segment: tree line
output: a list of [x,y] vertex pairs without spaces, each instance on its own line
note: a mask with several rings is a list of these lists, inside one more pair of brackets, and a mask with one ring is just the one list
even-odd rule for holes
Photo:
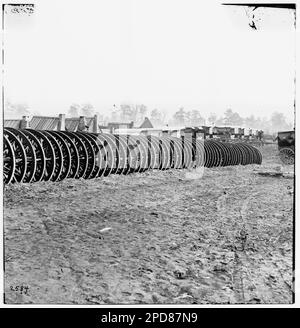
[[[238,113],[229,108],[225,110],[223,114],[218,116],[216,113],[211,113],[206,117],[202,115],[200,110],[187,110],[183,107],[178,108],[170,117],[166,112],[155,108],[150,110],[145,104],[135,104],[123,103],[118,106],[114,105],[106,114],[97,111],[92,104],[88,103],[80,104],[72,103],[66,113],[68,117],[77,117],[81,116],[91,117],[97,114],[100,122],[130,122],[132,121],[136,123],[140,122],[147,116],[155,127],[160,127],[165,125],[174,126],[190,126],[215,125],[242,126],[260,129],[267,133],[273,133],[282,130],[293,130],[293,124],[287,121],[285,115],[279,111],[275,111],[268,117],[257,117],[252,114],[248,116],[243,117]],[[41,115],[38,113],[33,113],[26,104],[16,104],[6,101],[4,111],[4,117],[19,117],[25,115]]]

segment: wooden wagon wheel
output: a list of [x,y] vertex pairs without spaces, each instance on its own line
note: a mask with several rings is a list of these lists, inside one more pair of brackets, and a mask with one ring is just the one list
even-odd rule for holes
[[86,149],[87,153],[87,168],[84,176],[82,177],[85,179],[89,179],[92,174],[94,171],[96,162],[96,158],[94,150],[92,145],[88,137],[84,133],[77,131],[76,134],[81,140],[83,143]]
[[48,139],[53,147],[55,159],[55,164],[53,174],[51,178],[51,181],[55,182],[60,180],[60,177],[62,173],[63,169],[63,154],[60,146],[58,142],[50,133],[46,131],[42,131],[41,133],[45,135]]
[[225,142],[215,142],[214,145],[219,149],[219,153],[221,158],[221,161],[219,162],[219,166],[227,166],[230,161],[230,154],[227,147]]
[[147,136],[148,142],[148,147],[150,150],[151,159],[150,160],[150,164],[149,168],[154,169],[159,169],[161,165],[161,155],[160,138],[156,136],[152,135],[148,135],[150,136]]
[[34,148],[32,144],[25,134],[20,130],[10,128],[5,129],[8,130],[16,136],[19,140],[23,146],[25,151],[27,164],[26,167],[26,172],[24,177],[23,180],[24,183],[29,183],[33,181],[34,181],[34,179],[36,168],[36,156]]
[[79,167],[76,175],[75,178],[81,178],[86,176],[86,174],[88,166],[88,152],[84,143],[77,133],[74,132],[60,131],[60,133],[65,135],[69,137],[75,145],[78,152]]
[[96,166],[98,166],[98,171],[97,175],[98,177],[107,176],[111,173],[113,172],[114,168],[115,155],[114,148],[115,143],[114,142],[114,136],[107,134],[97,134],[96,136],[96,140],[95,140],[98,146],[99,150],[97,154],[96,155]]
[[295,160],[295,154],[293,150],[294,149],[288,148],[287,147],[285,148],[280,149],[279,154],[281,161],[285,164],[289,165],[293,165]]
[[170,150],[168,144],[168,143],[164,137],[159,137],[159,159],[160,157],[159,168],[161,170],[166,170],[170,168]]
[[183,156],[181,143],[182,143],[181,139],[174,137],[171,136],[170,139],[171,139],[172,155],[172,168],[178,169],[182,168]]
[[242,147],[246,148],[247,158],[246,165],[255,163],[255,161],[256,155],[252,146],[248,144],[239,143],[236,145],[240,148]]
[[137,137],[139,142],[140,158],[140,167],[139,171],[140,173],[145,171],[149,169],[149,164],[150,160],[149,156],[151,156],[148,147],[148,142],[147,138],[143,135],[140,135]]
[[61,150],[62,154],[62,167],[60,175],[58,177],[57,181],[63,180],[69,176],[69,173],[71,169],[71,155],[70,150],[64,139],[58,132],[54,131],[47,131],[57,142]]
[[221,142],[216,140],[212,140],[211,143],[211,147],[213,154],[214,161],[213,163],[213,167],[218,167],[222,166],[223,160],[222,151],[220,147],[219,148],[219,144],[221,144]]
[[41,181],[43,177],[44,176],[46,163],[45,158],[45,154],[41,143],[38,137],[37,137],[29,131],[24,129],[23,131],[22,129],[22,133],[24,133],[29,140],[32,145],[33,146],[36,157],[36,167],[34,176],[32,181],[35,182]]
[[100,177],[109,175],[113,167],[109,166],[109,162],[108,157],[111,158],[113,153],[111,147],[110,142],[107,138],[108,134],[107,136],[106,133],[104,138],[104,134],[94,134],[96,133],[92,134],[92,135],[97,145],[97,151],[95,154],[95,169],[94,167],[95,172],[92,174],[95,174],[95,177]]
[[162,151],[162,160],[163,158],[162,165],[162,169],[166,169],[165,170],[172,168],[173,164],[173,157],[174,151],[173,153],[174,148],[172,148],[173,144],[172,139],[168,136],[164,136],[160,137],[161,141]]
[[89,142],[92,147],[93,151],[93,158],[92,158],[94,161],[93,169],[89,177],[89,179],[91,179],[99,177],[101,169],[101,165],[100,163],[102,160],[101,156],[99,156],[99,153],[103,145],[101,141],[98,140],[97,135],[96,133],[92,133],[80,132],[84,137],[88,139]]
[[49,140],[46,135],[40,131],[32,129],[28,129],[25,131],[28,131],[36,137],[39,141],[43,150],[45,165],[45,167],[43,175],[41,179],[41,180],[46,181],[52,180],[52,176],[54,175],[54,171],[56,166],[56,161],[54,149],[51,142]]
[[55,131],[52,131],[53,134],[58,135],[59,135],[59,137],[63,139],[70,153],[70,169],[67,178],[74,178],[77,176],[79,168],[79,154],[77,148],[75,144],[69,136],[63,133]]
[[259,149],[255,147],[254,146],[255,150],[254,148],[256,155],[256,164],[261,164],[262,162],[262,155]]
[[147,144],[148,156],[147,168],[149,169],[153,169],[157,160],[157,153],[155,150],[155,148],[153,140],[151,135],[145,136]]
[[91,179],[95,177],[98,171],[98,167],[96,167],[96,154],[98,151],[98,146],[94,139],[92,138],[91,137],[89,133],[83,132],[78,132],[80,131],[76,132],[82,140],[86,147],[88,155],[88,166],[86,174],[84,177],[86,179]]
[[137,144],[135,139],[134,136],[130,135],[126,135],[126,144],[127,166],[127,170],[125,171],[125,175],[126,174],[132,173],[137,171],[139,164],[139,155],[136,148],[138,147],[138,144]]
[[128,141],[129,141],[128,145],[129,149],[129,157],[130,161],[131,171],[137,172],[141,172],[144,168],[146,164],[147,159],[146,158],[146,151],[142,141],[142,136],[136,136],[132,135]]
[[124,150],[127,147],[123,148],[126,144],[115,135],[111,134],[106,134],[105,137],[105,144],[107,143],[105,152],[106,164],[107,164],[106,171],[105,175],[117,173],[120,173],[120,168],[122,172],[123,167],[125,166],[121,163],[124,158]]
[[235,143],[233,144],[232,145],[233,149],[235,149],[237,156],[237,163],[232,165],[246,165],[249,163],[250,159],[249,149],[246,147],[246,143]]
[[4,184],[8,184],[11,183],[14,176],[15,166],[15,157],[14,153],[13,148],[8,139],[4,134],[3,151],[3,180]]
[[116,150],[117,155],[117,159],[116,164],[117,168],[116,173],[119,174],[123,174],[126,172],[127,168],[127,146],[126,139],[124,135],[114,134],[113,136],[115,141],[117,152]]
[[205,167],[206,167],[210,168],[214,166],[216,161],[214,154],[214,152],[212,146],[211,147],[212,140],[205,140],[204,144],[205,158]]
[[14,176],[12,182],[23,182],[23,180],[26,174],[27,168],[26,152],[22,144],[18,138],[10,131],[6,129],[4,129],[4,135],[6,135],[13,150],[15,157],[15,165]]
[[205,156],[204,143],[205,142],[204,139],[196,139],[196,167],[204,167],[205,160]]
[[194,155],[194,151],[193,142],[191,137],[182,136],[181,138],[183,151],[184,155],[183,162],[183,168],[187,168],[189,169],[193,168],[194,164],[193,155]]

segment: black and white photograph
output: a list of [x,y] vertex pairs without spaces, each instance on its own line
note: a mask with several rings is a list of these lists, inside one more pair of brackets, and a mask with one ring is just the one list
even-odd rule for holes
[[295,274],[295,199],[296,35],[296,3],[233,2],[186,0],[57,0],[35,1],[2,2],[2,129],[3,209],[3,303],[7,305],[35,305],[148,306],[273,305],[293,305],[297,294]]

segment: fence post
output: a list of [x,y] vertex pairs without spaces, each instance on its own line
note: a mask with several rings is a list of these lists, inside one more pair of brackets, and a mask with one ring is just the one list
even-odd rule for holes
[[59,120],[57,130],[60,131],[64,131],[65,129],[65,114],[59,114]]
[[93,124],[93,133],[97,133],[99,132],[98,121],[98,115],[94,115]]
[[22,119],[20,123],[20,129],[23,129],[30,128],[30,125],[29,116],[22,116]]

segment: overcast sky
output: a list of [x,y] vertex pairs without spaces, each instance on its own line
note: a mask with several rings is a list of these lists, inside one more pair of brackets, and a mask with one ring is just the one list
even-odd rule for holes
[[44,115],[67,113],[70,104],[90,102],[100,112],[106,113],[114,106],[122,102],[143,103],[151,109],[158,108],[173,113],[181,106],[188,110],[198,109],[206,117],[211,111],[221,115],[228,107],[244,116],[251,115],[268,116],[275,110],[283,112],[291,122],[293,116],[295,61],[295,41],[294,16],[292,10],[258,8],[254,12],[257,31],[249,27],[251,13],[244,8],[223,7],[220,2],[192,0],[90,0],[80,1],[53,0],[49,1],[36,1],[35,13],[29,16],[9,13],[5,14],[5,97],[14,103],[26,102],[33,111],[37,111]]

